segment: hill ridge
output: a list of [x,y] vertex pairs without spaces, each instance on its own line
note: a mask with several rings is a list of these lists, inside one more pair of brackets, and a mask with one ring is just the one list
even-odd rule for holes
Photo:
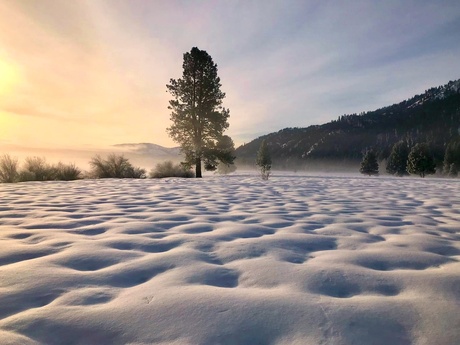
[[431,88],[420,94],[398,103],[375,110],[360,113],[340,115],[338,119],[319,125],[314,125],[307,127],[289,127],[257,138],[252,141],[236,148],[237,164],[253,164],[259,146],[262,140],[266,139],[271,152],[275,168],[287,168],[291,165],[303,165],[308,166],[313,160],[338,161],[350,161],[355,162],[361,159],[363,151],[369,148],[374,148],[377,152],[380,160],[384,160],[389,156],[393,144],[400,140],[405,140],[411,145],[420,142],[429,142],[438,165],[442,160],[445,148],[450,141],[457,140],[460,134],[460,78],[440,86]]

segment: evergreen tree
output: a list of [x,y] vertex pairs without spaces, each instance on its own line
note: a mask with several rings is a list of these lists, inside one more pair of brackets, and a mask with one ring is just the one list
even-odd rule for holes
[[408,147],[407,143],[403,141],[400,141],[394,144],[391,152],[387,161],[386,170],[389,174],[400,176],[408,175],[407,168],[407,161],[409,153]]
[[436,170],[436,166],[428,145],[425,143],[420,143],[415,145],[409,153],[407,167],[407,171],[412,174],[417,174],[421,177],[425,177],[425,175],[430,174],[434,174]]
[[377,156],[373,150],[368,150],[364,155],[363,159],[361,163],[360,171],[362,174],[366,174],[370,176],[373,175],[378,175],[379,171],[379,166],[377,160]]
[[272,162],[270,153],[265,139],[264,139],[261,144],[257,153],[257,157],[256,164],[259,168],[261,175],[262,179],[267,180],[269,180],[268,179],[270,175]]
[[221,86],[220,79],[217,74],[217,66],[207,52],[195,47],[183,55],[183,74],[181,79],[171,79],[167,88],[173,99],[169,101],[169,108],[172,112],[170,118],[173,123],[168,129],[169,135],[175,142],[179,143],[185,156],[185,165],[190,166],[195,165],[196,177],[202,177],[201,165],[204,160],[206,170],[216,170],[217,160],[227,164],[233,163],[234,155],[224,149],[223,133],[228,127],[229,110],[221,106],[226,94],[220,90]]

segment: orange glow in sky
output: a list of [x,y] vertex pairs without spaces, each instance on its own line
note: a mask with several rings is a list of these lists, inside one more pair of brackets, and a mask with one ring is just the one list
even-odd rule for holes
[[[154,142],[166,146],[175,146],[164,131],[169,124],[168,101],[165,85],[168,81],[167,70],[159,70],[152,53],[139,41],[141,37],[131,37],[108,15],[102,3],[78,1],[74,3],[50,1],[42,3],[19,1],[0,4],[0,144],[11,144],[25,147],[62,148],[98,148],[126,142]],[[146,67],[147,59],[157,68]],[[178,63],[175,73],[181,68]]]
[[8,147],[106,150],[116,144],[149,142],[168,147],[178,146],[167,136],[166,129],[170,124],[166,86],[171,78],[181,78],[183,54],[195,46],[208,52],[217,64],[225,97],[223,106],[230,109],[229,134],[237,146],[263,135],[288,127],[304,127],[325,123],[341,115],[372,110],[400,102],[429,88],[460,78],[460,44],[460,1],[433,2],[425,1],[352,2],[284,1],[268,1],[90,0],[0,0],[0,154],[8,153]]

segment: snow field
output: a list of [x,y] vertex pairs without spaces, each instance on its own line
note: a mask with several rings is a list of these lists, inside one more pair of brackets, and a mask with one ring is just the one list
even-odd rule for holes
[[200,179],[129,180],[86,180],[71,182],[35,182],[0,186],[0,338],[2,344],[244,344],[458,344],[460,340],[460,181],[444,179],[288,176],[275,176],[264,182],[255,176],[235,175]]

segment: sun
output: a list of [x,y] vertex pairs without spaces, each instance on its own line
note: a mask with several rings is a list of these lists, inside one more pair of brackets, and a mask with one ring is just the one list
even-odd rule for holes
[[20,75],[18,67],[13,64],[6,61],[0,58],[0,96],[7,94],[13,90],[14,86],[18,84],[20,79]]

